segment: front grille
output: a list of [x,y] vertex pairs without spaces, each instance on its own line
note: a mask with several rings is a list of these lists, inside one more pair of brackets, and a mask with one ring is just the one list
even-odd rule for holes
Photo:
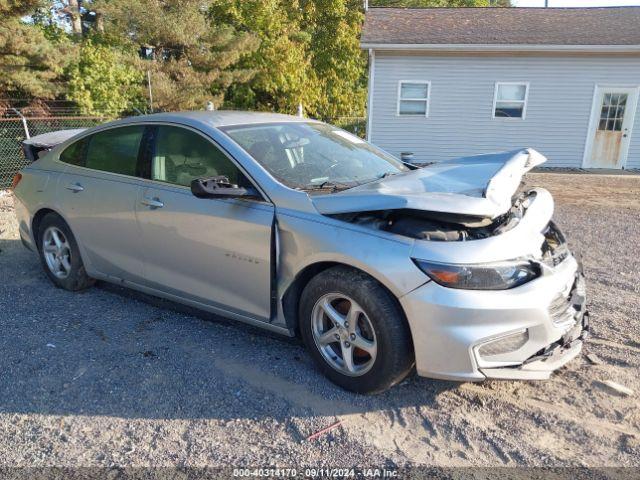
[[542,262],[551,267],[555,267],[564,261],[569,255],[569,250],[564,236],[555,224],[554,222],[550,222],[543,233],[545,239],[542,246]]

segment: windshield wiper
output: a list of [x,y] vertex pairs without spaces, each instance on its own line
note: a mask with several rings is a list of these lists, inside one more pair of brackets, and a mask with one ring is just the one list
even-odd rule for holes
[[320,190],[330,190],[331,193],[339,191],[349,189],[359,184],[355,181],[353,185],[344,183],[331,181],[328,180],[318,184],[308,184],[303,187],[302,186],[302,190],[311,190],[315,191]]
[[378,179],[381,179],[386,178],[390,176],[398,174],[400,172],[396,172],[388,171],[379,176]]
[[375,177],[367,181],[359,183],[362,184],[369,184],[388,177],[406,173],[412,170],[408,170],[406,171],[399,171],[397,172],[389,171]]

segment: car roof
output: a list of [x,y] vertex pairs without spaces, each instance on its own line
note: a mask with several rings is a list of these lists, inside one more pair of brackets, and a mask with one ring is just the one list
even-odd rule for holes
[[163,121],[181,123],[190,123],[194,122],[206,124],[212,127],[217,128],[235,125],[258,124],[281,122],[309,122],[314,120],[295,116],[275,113],[242,111],[184,111],[180,112],[172,112],[160,113],[130,117],[115,123],[133,123],[149,121]]

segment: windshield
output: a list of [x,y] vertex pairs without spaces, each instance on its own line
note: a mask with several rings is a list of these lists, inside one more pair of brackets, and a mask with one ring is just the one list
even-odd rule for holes
[[336,190],[345,189],[383,177],[408,170],[403,163],[357,137],[336,127],[321,123],[290,123],[232,126],[221,129],[242,147],[277,179],[289,187],[303,190],[326,189]]

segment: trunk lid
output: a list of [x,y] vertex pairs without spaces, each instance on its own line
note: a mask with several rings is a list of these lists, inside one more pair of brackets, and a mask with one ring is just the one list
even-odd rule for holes
[[48,152],[56,146],[62,143],[85,130],[87,128],[82,128],[78,129],[73,129],[54,131],[35,136],[25,140],[22,143],[22,148],[26,159],[32,162],[36,160],[44,153]]
[[493,219],[506,212],[512,207],[512,198],[520,185],[523,175],[534,167],[545,162],[547,158],[532,148],[527,148],[512,151],[459,158],[430,165],[406,173],[384,178],[337,193],[311,197],[316,209],[322,214],[335,214],[385,210],[406,209],[458,214]]

